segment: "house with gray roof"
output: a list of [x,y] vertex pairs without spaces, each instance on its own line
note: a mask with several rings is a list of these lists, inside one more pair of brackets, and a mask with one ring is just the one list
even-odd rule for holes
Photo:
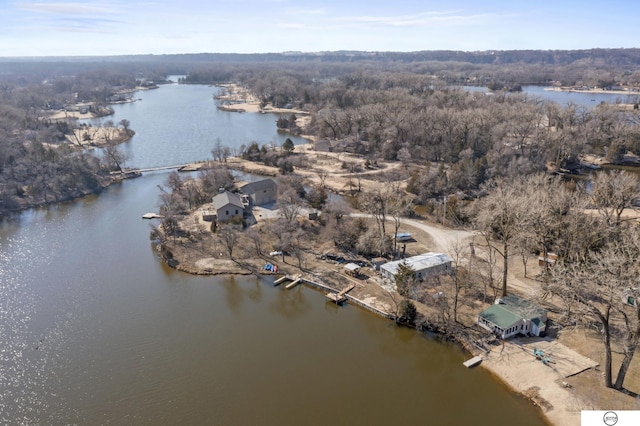
[[276,182],[270,178],[248,183],[240,188],[243,194],[247,195],[250,199],[252,204],[258,206],[268,204],[277,201],[278,186]]
[[405,264],[416,272],[416,280],[423,280],[428,277],[452,272],[452,258],[445,254],[440,253],[429,252],[399,260],[388,262],[380,266],[380,273],[386,278],[393,281],[398,270],[399,264]]
[[546,333],[547,311],[541,308],[532,302],[513,295],[509,295],[495,301],[496,303],[480,313],[478,317],[478,324],[487,330],[492,332],[502,339],[506,339],[517,334],[540,336]]
[[216,212],[216,218],[218,222],[224,222],[236,218],[243,218],[244,205],[239,195],[225,190],[224,192],[220,193],[213,197],[213,206]]

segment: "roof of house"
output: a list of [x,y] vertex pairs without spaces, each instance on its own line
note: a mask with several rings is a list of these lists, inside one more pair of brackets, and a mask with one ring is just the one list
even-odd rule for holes
[[226,191],[213,197],[213,204],[215,209],[218,210],[230,204],[236,206],[240,208],[244,208],[243,204],[240,198],[237,194]]
[[271,178],[267,178],[259,181],[251,182],[241,187],[241,191],[246,194],[249,194],[257,192],[261,190],[277,187],[277,183]]
[[383,264],[381,268],[395,275],[400,264],[404,263],[416,271],[419,271],[452,262],[452,258],[447,255],[442,253],[429,252],[403,259],[394,261]]
[[509,295],[500,299],[499,303],[494,304],[480,313],[479,316],[492,323],[504,329],[511,327],[517,322],[522,319],[528,319],[533,321],[545,314],[545,310],[541,308],[529,300],[523,299],[513,295]]
[[344,268],[347,270],[354,272],[359,270],[360,268],[360,266],[358,264],[354,263],[349,263],[344,266]]
[[503,305],[495,304],[484,310],[478,315],[491,323],[496,325],[504,329],[508,329],[522,319],[522,318],[507,309]]

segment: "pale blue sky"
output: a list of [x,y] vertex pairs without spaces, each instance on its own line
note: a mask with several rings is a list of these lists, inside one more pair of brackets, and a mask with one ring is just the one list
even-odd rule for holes
[[0,56],[28,56],[154,54],[216,52],[254,53],[296,51],[307,52],[345,50],[386,51],[450,50],[561,49],[640,47],[640,0],[583,1],[511,0],[422,0],[174,0],[170,2],[151,0],[76,0],[56,1],[0,0]]

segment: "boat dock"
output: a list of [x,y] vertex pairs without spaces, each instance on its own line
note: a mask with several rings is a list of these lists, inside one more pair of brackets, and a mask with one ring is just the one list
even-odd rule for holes
[[463,365],[468,368],[470,368],[478,365],[482,362],[482,358],[480,356],[476,356],[464,362]]
[[294,287],[299,284],[302,280],[301,278],[298,278],[286,285],[285,289],[290,289]]
[[334,288],[323,283],[305,278],[299,275],[294,276],[282,276],[274,282],[275,286],[287,281],[291,281],[285,288],[292,288],[295,281],[300,280],[295,284],[304,284],[308,286],[324,292],[325,296],[332,301],[339,300],[338,304],[346,301],[387,319],[392,319],[393,315],[386,311],[380,309],[366,302],[348,294],[348,292],[355,288],[357,284],[356,283],[352,283],[345,289],[341,291]]
[[330,300],[331,300],[337,304],[344,302],[346,299],[346,294],[354,288],[357,285],[352,283],[350,286],[343,290],[339,292],[330,292],[326,293],[326,297]]
[[299,284],[302,280],[301,276],[299,275],[292,276],[288,275],[284,275],[278,279],[274,282],[274,286],[277,286],[287,281],[291,281],[290,282],[286,287],[288,289],[295,287],[295,285]]

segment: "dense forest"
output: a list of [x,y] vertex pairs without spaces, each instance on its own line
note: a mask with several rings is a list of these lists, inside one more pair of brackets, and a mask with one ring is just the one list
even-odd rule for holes
[[[344,140],[349,149],[373,161],[378,158],[405,162],[411,178],[408,188],[422,202],[452,193],[474,191],[490,179],[535,173],[550,167],[569,168],[585,154],[595,154],[616,162],[628,152],[640,152],[637,114],[602,105],[589,111],[571,104],[566,107],[508,91],[497,90],[491,97],[463,90],[454,85],[470,84],[517,90],[519,85],[530,83],[583,85],[589,87],[640,86],[640,49],[597,49],[578,51],[411,52],[325,52],[317,53],[160,55],[68,58],[0,59],[0,210],[6,211],[70,198],[97,190],[109,182],[110,155],[96,157],[73,148],[67,136],[80,126],[75,119],[53,121],[46,118],[48,112],[82,102],[105,108],[114,95],[132,90],[143,81],[163,82],[168,74],[186,75],[182,83],[208,83],[235,82],[249,89],[264,102],[279,106],[292,105],[310,112],[312,119],[304,131],[321,139]],[[427,166],[412,169],[409,163]]]

